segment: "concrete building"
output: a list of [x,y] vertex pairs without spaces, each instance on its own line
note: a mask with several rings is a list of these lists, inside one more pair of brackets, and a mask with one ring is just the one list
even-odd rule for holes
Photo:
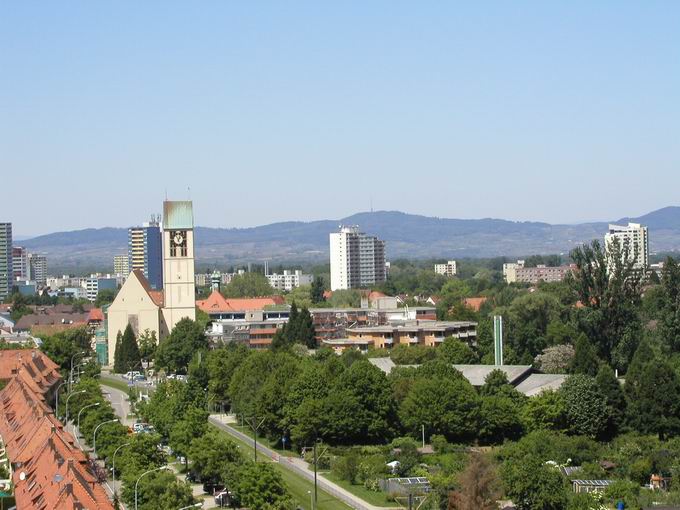
[[86,298],[93,303],[97,298],[98,295],[101,290],[111,290],[115,291],[118,287],[118,281],[115,275],[107,275],[93,274],[85,280]]
[[14,281],[23,280],[28,279],[28,253],[26,249],[22,247],[18,246],[12,246],[12,259],[13,277]]
[[440,274],[446,276],[455,276],[457,273],[457,265],[455,260],[451,260],[444,264],[434,264],[434,270],[436,274]]
[[542,265],[538,265],[535,267],[519,267],[514,270],[515,279],[512,281],[519,283],[524,283],[535,284],[542,281],[545,282],[559,282],[563,280],[565,276],[575,270],[576,266],[572,264],[573,265],[567,265],[552,267]]
[[111,364],[115,353],[115,343],[118,332],[123,332],[129,323],[137,336],[146,330],[154,332],[159,340],[163,340],[181,319],[188,318],[195,321],[195,295],[193,209],[191,201],[164,201],[164,209],[162,239],[163,268],[164,282],[162,290],[153,289],[141,269],[133,269],[108,310],[107,315],[108,359]]
[[12,249],[12,223],[0,223],[0,300],[4,300],[11,292],[14,279],[13,274]]
[[470,344],[476,343],[476,322],[460,321],[412,320],[410,321],[392,321],[387,324],[379,326],[360,326],[347,328],[347,345],[351,346],[355,342],[376,348],[390,348],[397,344],[435,346],[439,345],[448,337],[454,337],[462,340]]
[[525,260],[517,260],[517,263],[504,263],[502,271],[504,279],[505,279],[506,283],[513,283],[517,281],[516,271],[520,268],[524,268],[525,264]]
[[357,226],[341,226],[340,232],[330,233],[331,290],[337,290],[369,287],[386,279],[385,243],[376,237],[360,232]]
[[628,226],[624,226],[609,224],[609,230],[604,239],[605,243],[605,247],[608,252],[611,250],[614,243],[618,243],[621,250],[623,251],[622,256],[627,256],[628,260],[634,262],[635,269],[646,270],[649,266],[649,258],[648,227],[635,223],[628,223]]
[[274,274],[267,274],[266,276],[270,284],[274,289],[284,291],[290,291],[302,285],[310,285],[313,280],[313,275],[303,274],[301,270],[296,270],[292,271],[288,270],[284,270],[282,274],[272,273]]
[[130,272],[129,259],[129,255],[116,255],[113,260],[114,274],[118,274],[126,277]]
[[48,268],[47,265],[47,257],[43,255],[28,253],[28,275],[27,279],[35,281],[38,286],[46,286],[47,278],[48,274],[47,273]]
[[159,222],[157,218],[153,217],[151,221],[143,224],[141,227],[133,227],[128,230],[128,274],[134,270],[141,270],[149,283],[154,290],[159,290],[163,288],[163,263],[161,230]]

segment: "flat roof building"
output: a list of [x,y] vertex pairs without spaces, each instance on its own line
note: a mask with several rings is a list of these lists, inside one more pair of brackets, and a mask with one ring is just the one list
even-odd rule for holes
[[612,249],[613,243],[618,243],[622,251],[621,256],[627,257],[628,261],[634,262],[634,266],[638,269],[645,270],[649,267],[649,251],[648,228],[637,223],[628,223],[628,226],[623,226],[610,224],[608,233],[605,236],[605,248],[608,252]]
[[14,279],[13,274],[12,249],[12,223],[0,223],[0,300],[4,300],[11,292]]
[[329,234],[330,244],[331,290],[337,290],[369,287],[377,283],[385,281],[386,277],[385,243],[376,237],[360,232],[358,226],[341,226],[340,231]]

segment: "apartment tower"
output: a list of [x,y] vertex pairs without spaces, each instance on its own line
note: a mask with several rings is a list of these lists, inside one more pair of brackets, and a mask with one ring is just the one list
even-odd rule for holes
[[13,277],[12,248],[12,223],[0,223],[0,300],[4,300],[11,292],[14,279]]
[[133,227],[128,230],[128,273],[137,270],[142,271],[153,290],[160,290],[163,286],[163,266],[161,230],[158,218],[152,217],[151,221],[143,224],[141,227]]
[[608,252],[614,242],[618,242],[621,250],[627,251],[629,260],[634,261],[634,266],[638,269],[646,270],[649,266],[649,256],[648,227],[635,223],[628,223],[628,226],[623,226],[610,224],[608,233],[605,236],[605,247]]
[[331,290],[337,290],[369,287],[386,279],[385,249],[385,243],[376,237],[360,232],[357,226],[340,226],[340,232],[330,233]]

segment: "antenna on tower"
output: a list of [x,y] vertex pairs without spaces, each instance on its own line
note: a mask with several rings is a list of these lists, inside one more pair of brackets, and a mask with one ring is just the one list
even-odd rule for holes
[[370,211],[371,213],[375,212],[373,210],[373,202],[372,195],[370,195]]
[[165,198],[166,202],[168,200],[168,196],[167,187],[165,189]]
[[191,191],[190,186],[187,187],[188,195],[188,200],[191,200]]

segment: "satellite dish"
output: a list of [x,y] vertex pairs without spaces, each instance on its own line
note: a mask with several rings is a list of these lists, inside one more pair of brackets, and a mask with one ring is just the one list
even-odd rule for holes
[[19,476],[20,480],[22,481],[26,479],[26,473],[22,471]]
[[59,483],[64,479],[62,475],[58,474],[56,474],[53,479],[54,482]]

